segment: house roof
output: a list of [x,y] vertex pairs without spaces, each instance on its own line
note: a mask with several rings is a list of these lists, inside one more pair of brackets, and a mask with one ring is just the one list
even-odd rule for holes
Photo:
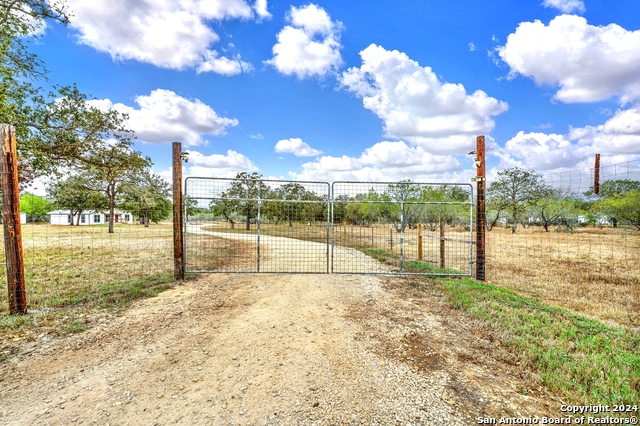
[[[46,213],[49,215],[66,215],[70,214],[68,209],[66,210],[57,210]],[[82,214],[107,214],[107,213],[99,211],[93,210],[84,210],[83,209]],[[119,210],[114,210],[114,214],[130,214],[130,212]]]

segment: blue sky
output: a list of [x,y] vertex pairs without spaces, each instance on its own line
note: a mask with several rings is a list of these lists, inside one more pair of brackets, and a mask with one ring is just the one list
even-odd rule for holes
[[240,171],[256,171],[268,177],[302,180],[335,180],[386,181],[407,178],[425,182],[468,181],[476,173],[468,152],[475,148],[475,135],[487,135],[489,172],[516,165],[545,173],[591,167],[594,153],[601,153],[604,165],[640,159],[640,7],[637,0],[513,0],[461,1],[428,0],[358,2],[344,1],[289,2],[261,0],[67,0],[74,17],[67,28],[49,23],[33,48],[48,67],[50,84],[76,84],[102,108],[115,108],[130,115],[128,126],[137,133],[136,148],[153,159],[155,171],[169,177],[171,142],[179,139],[191,154],[184,173],[188,175],[229,177]]

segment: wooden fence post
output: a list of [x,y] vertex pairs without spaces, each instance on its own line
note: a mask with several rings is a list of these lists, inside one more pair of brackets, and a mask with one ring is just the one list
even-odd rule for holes
[[445,239],[444,241],[445,236],[444,227],[445,223],[444,222],[444,218],[440,217],[439,219],[440,241],[440,268],[444,268],[445,266]]
[[173,188],[173,231],[174,253],[174,280],[183,280],[185,267],[184,262],[184,236],[183,231],[184,227],[183,218],[182,178],[182,151],[180,142],[173,142],[172,147]]
[[7,125],[2,125],[2,156],[0,168],[2,195],[2,210],[8,290],[10,314],[27,314],[27,300],[26,295],[20,212],[20,198],[18,180],[18,166],[15,127]]
[[599,190],[600,184],[599,180],[600,170],[600,154],[595,154],[595,158],[594,177],[594,193],[595,195],[599,195]]
[[422,230],[422,224],[418,222],[418,258],[421,262],[423,259],[423,249]]
[[477,173],[476,177],[477,187],[476,222],[476,279],[480,281],[485,281],[485,195],[486,191],[485,172],[485,136],[477,136],[477,142],[476,155]]

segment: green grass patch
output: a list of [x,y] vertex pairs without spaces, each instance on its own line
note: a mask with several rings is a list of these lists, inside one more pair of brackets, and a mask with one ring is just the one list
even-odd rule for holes
[[66,290],[67,294],[41,300],[39,304],[30,303],[28,315],[0,315],[0,336],[24,338],[33,338],[39,333],[63,334],[75,333],[87,329],[92,322],[103,314],[124,309],[137,299],[156,296],[161,292],[173,286],[173,276],[169,274],[156,274],[142,279],[118,280],[81,287],[73,287]]
[[441,268],[431,263],[421,261],[417,260],[404,261],[404,270],[407,272],[419,273],[430,274],[436,274],[459,275],[465,275],[460,271],[455,269],[449,268]]
[[640,399],[640,336],[628,329],[614,327],[569,311],[565,309],[550,306],[538,300],[516,294],[513,290],[475,281],[471,279],[438,278],[434,281],[441,287],[453,307],[464,310],[468,315],[488,323],[500,337],[503,345],[519,358],[521,366],[538,374],[543,385],[569,402],[576,404],[601,404],[605,405],[626,404],[636,405]]

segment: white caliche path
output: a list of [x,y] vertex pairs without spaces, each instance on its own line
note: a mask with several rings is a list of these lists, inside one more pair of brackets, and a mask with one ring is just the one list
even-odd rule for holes
[[[327,272],[327,262],[331,263],[331,255],[334,259],[334,267],[333,272],[352,272],[354,268],[361,271],[374,272],[390,272],[389,267],[377,261],[371,257],[355,249],[339,246],[334,246],[332,254],[332,248],[325,243],[261,234],[260,239],[261,254],[260,259],[260,272],[289,272],[322,273]],[[203,225],[186,225],[186,232],[196,234],[212,236],[257,244],[257,234],[236,233],[202,230]]]

